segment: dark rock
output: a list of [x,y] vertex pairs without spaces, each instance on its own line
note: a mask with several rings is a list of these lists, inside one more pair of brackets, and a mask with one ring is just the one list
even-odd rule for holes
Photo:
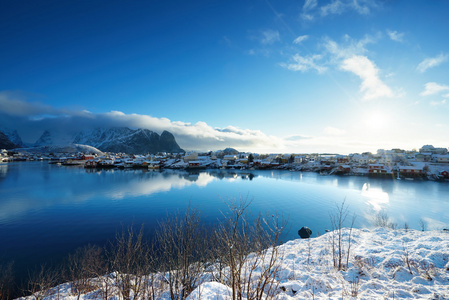
[[160,147],[160,148],[164,150],[161,152],[176,153],[184,152],[177,143],[173,134],[167,131],[163,131],[159,139]]
[[306,238],[310,238],[311,234],[312,236],[312,230],[307,227],[302,227],[298,232],[298,234],[301,238],[305,239]]

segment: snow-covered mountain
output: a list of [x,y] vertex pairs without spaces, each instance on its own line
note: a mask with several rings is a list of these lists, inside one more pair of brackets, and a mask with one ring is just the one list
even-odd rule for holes
[[7,135],[0,131],[0,149],[12,149],[17,147],[17,145],[12,142]]
[[22,147],[24,144],[22,140],[17,131],[9,128],[1,127],[0,130],[0,132],[4,134],[8,139],[9,141],[15,145],[15,147]]
[[134,154],[138,154],[164,152],[177,153],[183,151],[177,143],[173,135],[169,132],[165,131],[160,135],[148,129],[132,129],[125,127],[118,127],[116,128],[98,128],[93,130],[81,132],[74,137],[73,144],[80,144],[89,145],[105,152],[120,152]]
[[35,143],[34,145],[35,147],[48,146],[53,144],[53,140],[50,131],[46,130],[45,130],[43,134],[40,137]]
[[[83,131],[73,134],[55,128],[44,131],[37,141],[31,146],[44,150],[51,146],[55,146],[62,147],[78,145],[85,145],[93,147],[105,152],[110,152],[136,154],[140,154],[164,152],[175,153],[184,152],[177,143],[174,136],[170,132],[165,131],[160,135],[148,129],[132,129],[125,127],[118,127],[114,128],[99,128],[92,130]],[[0,148],[4,148],[8,149],[24,147],[24,144],[21,139],[16,130],[5,130],[5,133],[0,129],[1,134],[0,139]]]

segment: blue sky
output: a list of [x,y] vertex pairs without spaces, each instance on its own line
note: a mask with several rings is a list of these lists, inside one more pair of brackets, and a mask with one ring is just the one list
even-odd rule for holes
[[418,148],[425,144],[448,148],[449,132],[449,40],[448,1],[376,1],[372,0],[242,1],[7,1],[0,2],[0,126],[17,128],[23,139],[32,142],[46,129],[84,129],[100,126],[124,126],[148,128],[160,133],[163,129],[171,131],[184,149],[213,150],[234,147],[242,151],[265,152],[335,152],[344,153],[374,151],[380,148]]

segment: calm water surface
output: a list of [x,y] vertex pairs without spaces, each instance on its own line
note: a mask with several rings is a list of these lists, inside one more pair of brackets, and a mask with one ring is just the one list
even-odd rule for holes
[[330,228],[329,213],[345,199],[350,212],[357,215],[355,227],[371,227],[373,215],[383,210],[401,228],[406,221],[411,228],[420,229],[420,219],[425,221],[428,229],[449,228],[449,183],[422,181],[402,181],[364,177],[334,176],[321,176],[315,173],[307,173],[283,171],[251,171],[211,170],[195,174],[182,171],[105,170],[101,171],[86,170],[82,168],[50,165],[45,162],[17,162],[0,165],[0,260],[14,260],[18,269],[63,257],[76,248],[91,243],[102,244],[114,238],[116,232],[124,225],[145,223],[145,227],[151,231],[166,215],[186,208],[189,203],[202,211],[202,215],[207,222],[213,223],[222,218],[222,211],[226,211],[225,200],[247,198],[252,200],[251,210],[255,213],[280,214],[288,218],[291,229],[286,239],[297,239],[297,230],[304,225],[310,227],[316,235]]

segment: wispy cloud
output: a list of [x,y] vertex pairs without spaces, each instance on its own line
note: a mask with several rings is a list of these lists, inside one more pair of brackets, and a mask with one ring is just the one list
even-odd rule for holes
[[14,92],[4,91],[0,93],[0,112],[4,112],[2,113],[13,116],[24,116],[33,115],[37,116],[43,114],[49,115],[65,113],[61,110],[55,109],[47,105],[37,102],[28,102],[22,99],[23,97],[20,93]]
[[435,106],[445,105],[447,102],[447,101],[448,100],[444,99],[440,101],[432,101],[431,100],[430,105]]
[[436,67],[443,63],[448,61],[449,57],[449,55],[441,53],[441,54],[435,57],[431,58],[427,58],[422,61],[417,67],[417,70],[422,73],[423,73],[429,69],[430,68]]
[[404,34],[405,33],[400,33],[396,31],[393,31],[387,30],[387,33],[390,39],[397,42],[403,42]]
[[314,9],[317,5],[318,4],[317,0],[305,0],[303,7],[303,11],[304,10],[308,11]]
[[425,90],[419,94],[422,96],[428,96],[443,93],[441,92],[449,91],[449,86],[447,85],[441,85],[437,83],[433,82],[429,82],[425,84]]
[[291,58],[293,62],[288,64],[284,63],[279,64],[283,67],[293,71],[298,71],[305,72],[312,69],[312,70],[316,70],[318,73],[322,73],[326,71],[327,69],[326,67],[318,64],[317,61],[321,60],[322,56],[321,55],[317,55],[301,56],[298,54],[296,54]]
[[339,44],[335,41],[329,38],[324,38],[323,48],[326,50],[320,54],[314,54],[303,56],[297,53],[290,58],[292,62],[279,64],[285,68],[294,71],[298,71],[305,72],[313,69],[319,73],[325,72],[329,67],[334,66],[341,70],[351,72],[360,77],[362,81],[360,89],[363,94],[363,100],[369,100],[384,97],[390,97],[399,96],[399,94],[395,94],[390,87],[381,80],[378,67],[366,55],[368,52],[367,45],[375,43],[380,37],[380,33],[376,36],[366,35],[360,40],[356,40],[347,35],[343,36],[343,42]]
[[270,45],[275,43],[276,42],[280,41],[280,35],[278,31],[274,30],[266,30],[262,32],[262,37],[260,38],[260,42],[265,45]]
[[391,97],[398,96],[380,79],[379,70],[375,63],[368,58],[366,54],[369,53],[367,49],[367,45],[376,43],[380,37],[379,35],[375,36],[366,35],[366,36],[359,40],[355,40],[348,35],[345,35],[342,43],[338,43],[331,39],[325,38],[324,47],[330,56],[330,63],[337,65],[339,69],[346,71],[351,72],[360,77],[361,81],[360,90],[363,94],[363,100],[369,100],[384,97]]
[[340,15],[346,12],[353,11],[361,15],[366,15],[370,14],[373,9],[379,7],[378,1],[374,0],[332,0],[326,4],[321,6],[318,5],[318,1],[314,0],[306,0],[302,8],[301,17],[303,20],[310,21],[315,19],[315,16],[325,17],[331,15]]
[[303,6],[301,17],[302,19],[308,21],[312,21],[314,18],[313,14],[312,16],[313,11],[317,6],[318,3],[317,0],[306,0]]
[[346,59],[342,62],[341,68],[346,71],[352,72],[361,78],[362,82],[360,89],[363,94],[363,100],[369,100],[382,97],[393,97],[394,94],[390,88],[384,83],[380,79],[378,73],[379,73],[378,69],[375,64],[371,61],[365,56],[353,56]]
[[343,40],[340,44],[329,38],[324,38],[324,47],[328,53],[332,55],[336,59],[343,59],[351,57],[355,55],[363,55],[368,52],[367,45],[376,43],[380,37],[378,36],[365,35],[362,39],[358,40],[354,39],[348,35],[344,35]]
[[321,16],[326,16],[330,14],[341,14],[345,9],[346,4],[339,0],[335,0],[330,3],[320,8],[321,12]]
[[303,36],[299,36],[292,42],[295,44],[299,44],[308,39],[309,36],[307,35],[301,35]]

